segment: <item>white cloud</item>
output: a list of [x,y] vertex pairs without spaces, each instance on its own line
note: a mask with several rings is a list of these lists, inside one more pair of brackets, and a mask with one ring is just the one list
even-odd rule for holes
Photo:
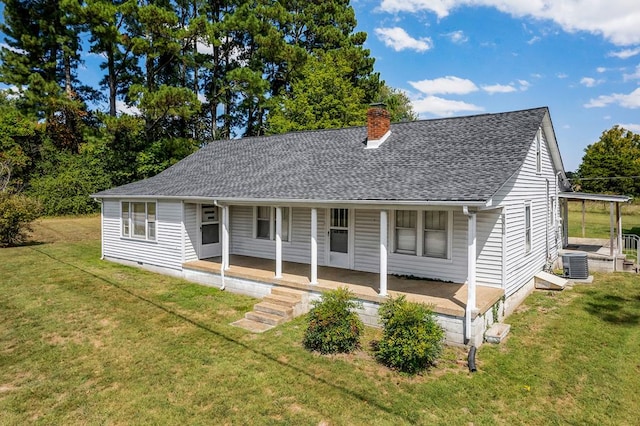
[[541,37],[537,36],[533,36],[529,41],[528,39],[527,44],[531,45],[536,43],[537,42],[541,41]]
[[141,115],[141,114],[140,110],[136,107],[127,105],[124,101],[120,100],[116,100],[116,111],[121,114],[130,115]]
[[618,126],[635,133],[640,133],[640,124],[618,124]]
[[628,94],[623,94],[615,93],[611,95],[602,95],[597,98],[591,100],[583,107],[589,108],[604,107],[612,104],[616,104],[622,107],[633,109],[640,108],[640,88],[638,88]]
[[556,77],[559,79],[564,79],[568,77],[569,76],[565,73],[560,72],[556,74]]
[[640,44],[640,10],[636,0],[578,0],[568,1],[546,0],[400,0],[382,0],[380,10],[391,13],[427,11],[436,14],[440,19],[449,15],[452,10],[465,6],[482,6],[491,7],[518,18],[526,17],[553,21],[567,32],[584,31],[601,35],[606,39],[618,45],[625,45]]
[[427,95],[444,94],[454,94],[461,95],[473,92],[478,91],[478,87],[470,80],[452,76],[446,76],[444,77],[438,78],[431,80],[423,80],[415,82],[409,81],[409,84],[419,91]]
[[8,100],[9,99],[16,99],[22,96],[22,91],[18,86],[12,85],[12,86],[1,88],[0,91],[4,92]]
[[517,91],[517,89],[512,85],[507,85],[495,84],[493,85],[487,85],[481,86],[482,90],[490,94],[501,93],[508,93]]
[[426,51],[432,48],[433,44],[431,39],[427,37],[417,39],[412,37],[401,27],[393,27],[391,28],[376,28],[375,33],[379,40],[383,41],[385,45],[392,48],[396,51],[409,50],[414,50],[420,52]]
[[485,110],[482,107],[465,102],[441,98],[436,96],[429,96],[422,98],[413,100],[412,103],[413,109],[419,114],[430,114],[442,117],[447,116],[452,116],[461,112],[477,112]]
[[633,73],[629,74],[623,74],[623,77],[624,81],[634,80],[636,79],[640,79],[640,65],[637,65]]
[[587,87],[594,87],[602,83],[604,80],[599,79],[599,80],[589,77],[583,77],[580,81],[581,84]]
[[462,30],[458,30],[446,34],[446,35],[450,40],[452,42],[456,44],[463,44],[465,43],[469,40]]
[[202,54],[213,55],[213,45],[207,42],[200,40],[196,42],[196,49],[198,53]]
[[607,71],[607,68],[605,67],[597,67],[596,70],[598,73],[603,73]]
[[531,84],[528,81],[524,80],[517,80],[517,82],[519,85],[519,90],[524,91],[525,91],[529,88]]
[[618,51],[613,51],[608,53],[607,56],[612,57],[616,57],[622,59],[626,59],[637,55],[640,54],[640,47],[636,47],[638,48],[633,48],[625,49]]

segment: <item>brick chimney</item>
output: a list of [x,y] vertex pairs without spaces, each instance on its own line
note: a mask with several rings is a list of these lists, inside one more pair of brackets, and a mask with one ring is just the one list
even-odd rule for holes
[[384,142],[390,133],[390,113],[385,109],[386,105],[383,103],[371,104],[367,112],[367,148],[376,148]]

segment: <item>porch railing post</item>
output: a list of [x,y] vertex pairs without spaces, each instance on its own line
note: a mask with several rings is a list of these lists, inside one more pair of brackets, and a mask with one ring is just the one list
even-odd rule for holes
[[317,208],[312,208],[311,211],[311,267],[311,271],[310,284],[317,284],[318,278],[318,272],[317,249]]
[[276,233],[275,237],[276,247],[276,263],[275,278],[282,278],[282,207],[276,207]]
[[387,296],[387,259],[388,229],[388,212],[385,210],[381,210],[380,213],[380,291],[379,296]]

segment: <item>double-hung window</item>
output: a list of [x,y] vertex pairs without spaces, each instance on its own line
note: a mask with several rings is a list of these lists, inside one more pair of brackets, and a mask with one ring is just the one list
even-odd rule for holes
[[[275,225],[276,219],[276,208],[265,206],[259,206],[255,208],[255,238],[259,239],[274,240],[276,231]],[[291,208],[287,207],[282,207],[282,241],[290,241]]]
[[449,212],[445,211],[424,211],[424,232],[423,255],[428,257],[447,258],[449,251]]
[[417,228],[417,211],[409,211],[397,210],[395,217],[395,252],[403,254],[416,254]]
[[122,236],[125,237],[155,241],[156,239],[156,202],[121,202],[121,208]]

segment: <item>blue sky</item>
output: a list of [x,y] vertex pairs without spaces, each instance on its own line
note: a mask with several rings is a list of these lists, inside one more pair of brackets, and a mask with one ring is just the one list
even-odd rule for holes
[[637,0],[356,0],[352,2],[360,30],[368,33],[367,47],[376,61],[376,69],[390,86],[406,91],[421,118],[443,117],[549,106],[566,171],[578,168],[587,145],[598,140],[602,132],[617,124],[640,134],[640,4]]

